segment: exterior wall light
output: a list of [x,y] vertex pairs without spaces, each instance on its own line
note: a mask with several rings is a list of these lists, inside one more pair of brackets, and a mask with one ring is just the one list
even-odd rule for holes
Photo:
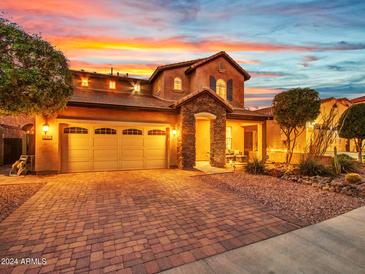
[[177,130],[176,129],[172,129],[172,135],[175,136],[177,135]]
[[135,83],[133,86],[133,91],[138,92],[142,91],[141,90],[140,84],[139,83]]
[[89,86],[89,82],[88,78],[81,78],[81,86],[84,87],[88,87]]
[[49,126],[46,122],[44,125],[43,123],[42,130],[45,134],[46,136],[47,134],[47,133],[49,130]]

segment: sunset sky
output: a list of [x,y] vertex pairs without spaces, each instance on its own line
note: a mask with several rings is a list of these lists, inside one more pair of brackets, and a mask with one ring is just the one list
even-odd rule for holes
[[112,65],[115,71],[148,77],[155,68],[159,65],[209,56],[219,51],[224,50],[252,75],[252,79],[246,82],[246,106],[269,106],[274,95],[283,90],[295,87],[312,87],[319,91],[323,98],[333,96],[354,98],[365,94],[365,1],[322,1],[296,1],[292,0],[242,1],[188,1],[151,0],[147,1],[123,0],[111,0],[107,1],[95,0],[1,0],[0,7],[4,17],[21,25],[29,32],[40,33],[43,37],[65,53],[72,68],[107,73]]

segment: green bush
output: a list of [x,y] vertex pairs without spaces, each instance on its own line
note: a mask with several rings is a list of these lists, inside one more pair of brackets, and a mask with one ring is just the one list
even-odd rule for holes
[[264,174],[266,173],[266,169],[265,164],[264,162],[257,159],[255,159],[253,160],[248,162],[245,168],[246,172],[250,173],[251,174]]
[[302,160],[299,165],[299,172],[301,175],[308,176],[315,176],[317,175],[322,176],[331,176],[334,174],[333,173],[330,168],[327,167],[321,164],[317,161],[315,159],[309,158],[305,158],[307,159]]
[[357,183],[362,181],[362,177],[359,174],[355,173],[347,173],[345,177],[345,181],[348,183]]
[[358,166],[354,159],[351,157],[345,154],[341,154],[337,155],[337,160],[341,173],[356,172],[358,171]]

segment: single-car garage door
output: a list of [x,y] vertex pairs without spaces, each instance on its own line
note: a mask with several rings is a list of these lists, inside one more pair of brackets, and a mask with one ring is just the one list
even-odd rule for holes
[[166,128],[149,126],[134,126],[122,127],[85,125],[81,126],[73,126],[61,127],[62,166],[62,171],[65,172],[118,170],[139,169],[165,168],[167,155],[166,150]]

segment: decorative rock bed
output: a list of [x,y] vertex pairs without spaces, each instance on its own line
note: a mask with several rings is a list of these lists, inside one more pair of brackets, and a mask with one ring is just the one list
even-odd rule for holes
[[335,192],[357,197],[365,197],[365,181],[363,180],[357,183],[347,183],[345,180],[345,176],[343,175],[334,178],[330,177],[314,176],[305,176],[289,174],[285,174],[280,178],[282,179],[302,184],[311,185],[320,189],[328,191]]

